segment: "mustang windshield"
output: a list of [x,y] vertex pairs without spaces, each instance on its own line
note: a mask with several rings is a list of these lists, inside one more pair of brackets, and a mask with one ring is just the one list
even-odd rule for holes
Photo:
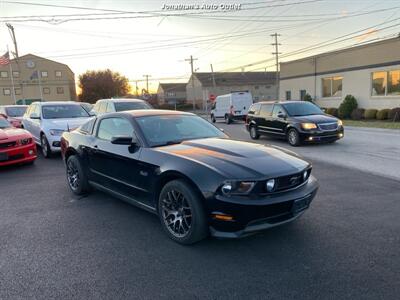
[[307,102],[298,103],[294,102],[296,103],[287,103],[283,105],[289,115],[293,117],[298,116],[317,115],[324,114],[319,107],[311,103]]
[[7,107],[5,108],[6,114],[10,117],[22,117],[24,114],[27,108],[27,107],[23,106],[21,107],[15,106],[13,107]]
[[47,105],[42,107],[42,114],[44,119],[53,119],[66,118],[70,118],[89,117],[89,113],[80,105]]
[[159,116],[149,116],[141,117],[137,119],[139,125],[148,143],[153,147],[176,144],[186,140],[217,137],[218,138],[226,138],[227,136],[222,132],[208,122],[201,118],[202,117],[187,115],[163,115]]

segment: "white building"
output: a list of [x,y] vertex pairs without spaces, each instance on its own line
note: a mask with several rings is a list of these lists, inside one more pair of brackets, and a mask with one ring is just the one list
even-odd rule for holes
[[307,93],[322,107],[338,107],[346,95],[351,94],[356,98],[360,108],[373,108],[378,109],[400,107],[400,37],[395,38],[322,54],[280,64],[280,100],[300,100]]

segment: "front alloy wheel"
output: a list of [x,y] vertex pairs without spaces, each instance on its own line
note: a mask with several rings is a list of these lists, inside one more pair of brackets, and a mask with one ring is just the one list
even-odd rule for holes
[[45,158],[50,158],[52,153],[51,152],[50,146],[44,133],[43,135],[42,133],[41,138],[41,147],[42,153]]
[[199,241],[207,236],[208,232],[207,219],[198,193],[189,183],[184,180],[173,180],[166,184],[161,191],[158,206],[159,217],[164,230],[170,238],[179,243],[184,244],[191,244]]
[[250,137],[255,140],[259,139],[260,135],[259,135],[255,126],[254,125],[250,127]]
[[299,146],[300,144],[300,138],[299,134],[296,129],[293,128],[289,130],[287,136],[288,141],[291,146]]

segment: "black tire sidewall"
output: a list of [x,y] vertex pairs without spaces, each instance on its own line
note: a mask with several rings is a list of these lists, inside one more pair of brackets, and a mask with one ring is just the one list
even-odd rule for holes
[[[50,158],[52,154],[52,152],[50,148],[50,146],[48,142],[47,138],[45,134],[42,134],[41,137],[41,145],[40,143],[42,150],[41,148],[42,152],[42,153],[45,158]],[[44,138],[45,145],[47,149],[47,151],[46,156],[43,152],[43,140]]]
[[[250,126],[250,137],[254,140],[255,140],[259,139],[259,135],[257,131],[257,129],[255,125],[251,125],[253,126]],[[253,130],[255,131],[255,135],[253,137],[252,133],[252,129]]]
[[[289,128],[287,135],[287,139],[290,145],[295,147],[300,145],[300,138],[299,134],[297,130],[293,128],[291,128],[290,130]],[[297,138],[296,139],[296,143],[291,143],[290,140],[290,134],[291,132],[295,132]]]
[[212,113],[211,118],[212,123],[215,123],[216,121],[215,117]]
[[225,115],[225,122],[226,124],[230,124],[231,123],[231,119],[229,115]]
[[[162,189],[159,196],[157,208],[158,208],[158,215],[163,229],[170,238],[175,241],[181,244],[187,245],[195,243],[205,238],[208,234],[208,227],[207,220],[204,208],[200,197],[197,192],[187,181],[182,179],[179,179],[168,182]],[[192,222],[191,227],[188,234],[183,237],[178,237],[173,235],[168,229],[163,220],[161,198],[162,200],[166,193],[172,189],[176,190],[182,193],[186,199],[191,208],[192,214]]]
[[[70,162],[74,163],[76,168],[77,168],[79,175],[79,185],[77,189],[75,190],[71,187],[68,181],[68,176],[67,179],[67,183],[70,189],[73,193],[77,195],[81,195],[87,193],[89,189],[88,188],[88,182],[86,174],[83,169],[82,165],[79,159],[76,155],[69,156],[66,162],[67,167]],[[66,176],[68,171],[66,167]]]

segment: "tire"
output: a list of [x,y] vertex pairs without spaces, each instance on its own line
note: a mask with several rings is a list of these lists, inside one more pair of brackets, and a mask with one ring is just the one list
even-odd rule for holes
[[162,189],[159,197],[158,206],[158,215],[163,229],[171,239],[178,243],[187,245],[195,243],[207,237],[208,233],[208,227],[206,215],[197,191],[189,184],[184,180],[174,180],[167,183]]
[[255,125],[251,125],[253,126],[250,126],[250,130],[249,131],[251,139],[255,140],[259,139],[260,136],[259,133],[258,133]]
[[83,169],[82,165],[78,157],[74,155],[70,155],[66,162],[66,171],[67,181],[68,185],[73,193],[77,195],[81,195],[85,194],[89,192],[89,185],[86,173]]
[[293,128],[291,128],[287,133],[287,139],[290,145],[295,147],[300,145],[300,138],[299,134],[297,130]]
[[216,121],[215,117],[212,113],[211,118],[212,123],[215,123]]
[[229,115],[226,114],[225,117],[225,122],[226,124],[230,124],[231,122],[231,117],[230,119]]
[[41,134],[41,149],[42,153],[45,158],[50,158],[52,156],[52,152],[50,146],[46,137],[45,134]]

